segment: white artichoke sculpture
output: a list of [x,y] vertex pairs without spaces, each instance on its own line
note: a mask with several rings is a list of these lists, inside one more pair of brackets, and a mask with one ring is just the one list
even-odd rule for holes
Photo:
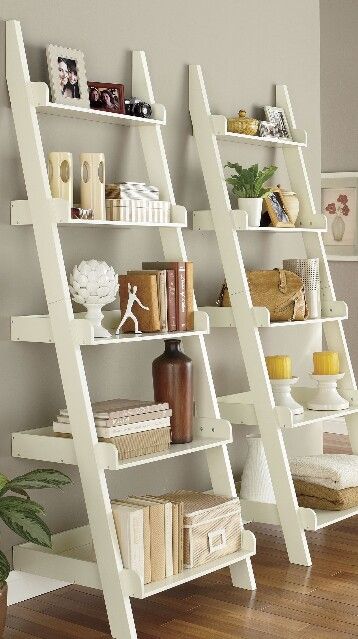
[[76,265],[70,275],[70,283],[69,287],[73,300],[87,308],[86,318],[91,322],[94,328],[94,337],[110,337],[111,335],[106,329],[102,327],[101,322],[103,315],[101,311],[102,307],[114,301],[119,288],[118,277],[113,268],[103,261],[94,260],[82,261],[78,266]]

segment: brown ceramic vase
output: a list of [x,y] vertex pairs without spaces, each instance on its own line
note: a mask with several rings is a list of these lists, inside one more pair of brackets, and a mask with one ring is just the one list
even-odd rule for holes
[[193,423],[193,367],[192,360],[183,353],[180,349],[180,339],[169,339],[165,341],[165,350],[163,354],[153,361],[152,369],[154,392],[154,397],[156,402],[168,402],[172,410],[171,427],[172,443],[175,444],[191,442],[193,437],[192,431]]
[[2,639],[5,626],[7,610],[7,594],[8,588],[6,582],[2,588],[0,588],[0,639],[1,637]]

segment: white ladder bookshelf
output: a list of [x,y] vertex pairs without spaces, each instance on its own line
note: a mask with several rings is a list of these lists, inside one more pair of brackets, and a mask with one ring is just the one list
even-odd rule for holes
[[[112,636],[118,639],[133,639],[137,636],[129,597],[143,598],[230,565],[233,586],[254,590],[255,584],[250,558],[255,552],[255,536],[249,531],[243,531],[241,551],[198,568],[188,569],[176,576],[145,585],[139,575],[123,567],[113,520],[105,470],[124,470],[128,468],[205,450],[213,491],[224,496],[237,496],[226,446],[232,441],[231,424],[220,417],[203,335],[208,332],[207,316],[195,308],[194,330],[186,333],[123,335],[109,339],[94,339],[92,328],[87,320],[73,314],[58,229],[58,225],[109,225],[114,228],[125,226],[158,226],[165,260],[187,260],[181,229],[186,223],[185,208],[176,206],[162,138],[161,125],[165,124],[165,108],[155,102],[144,52],[134,50],[132,61],[132,91],[152,104],[155,119],[151,120],[102,113],[50,103],[48,89],[44,83],[32,83],[30,79],[20,23],[10,20],[6,26],[6,74],[28,199],[11,203],[11,223],[15,225],[32,224],[49,312],[48,316],[13,317],[11,321],[11,339],[15,341],[46,342],[55,345],[73,435],[72,439],[55,437],[51,428],[39,428],[12,434],[12,453],[14,457],[78,465],[90,525],[53,535],[53,548],[48,550],[29,543],[14,547],[13,557],[15,569],[103,590]],[[194,361],[196,410],[193,441],[189,444],[171,446],[167,453],[158,453],[130,460],[120,460],[113,444],[98,443],[81,351],[81,345],[111,345],[140,340],[161,339],[174,336],[182,336],[186,351]],[[43,113],[137,127],[150,182],[158,186],[163,198],[172,203],[172,222],[165,224],[135,224],[71,220],[68,203],[51,197],[37,114]],[[112,329],[118,325],[120,312],[110,311],[105,314],[104,324]]]
[[[275,504],[241,500],[245,520],[280,525],[284,535],[290,562],[308,566],[311,561],[305,530],[317,530],[358,513],[358,507],[339,512],[321,511],[298,506],[282,432],[286,428],[295,428],[338,417],[345,417],[354,454],[358,452],[358,393],[341,321],[347,317],[347,304],[336,300],[321,234],[327,229],[325,215],[316,213],[302,151],[307,144],[307,134],[296,127],[287,87],[283,85],[276,85],[276,106],[284,108],[292,133],[293,140],[281,140],[228,133],[225,116],[211,114],[201,67],[193,64],[189,68],[189,97],[191,118],[211,210],[193,212],[193,230],[210,230],[215,231],[231,302],[231,308],[207,307],[200,309],[208,313],[212,327],[235,327],[242,352],[250,391],[218,398],[221,416],[238,425],[258,425],[265,450],[276,500]],[[303,414],[295,417],[289,409],[275,405],[265,363],[260,331],[261,327],[285,328],[304,325],[308,323],[322,323],[328,350],[338,351],[344,378],[340,384],[340,392],[349,401],[350,407],[343,411],[327,412],[305,410]],[[266,233],[283,234],[283,242],[288,233],[301,234],[307,257],[319,257],[320,263],[322,318],[303,322],[271,323],[268,308],[252,306],[240,244],[240,232]],[[300,213],[296,228],[249,228],[247,212],[231,208],[218,141],[244,143],[260,146],[270,146],[282,149],[292,189],[297,193],[300,201]],[[311,388],[298,388],[293,393],[300,403],[306,404],[312,392]]]

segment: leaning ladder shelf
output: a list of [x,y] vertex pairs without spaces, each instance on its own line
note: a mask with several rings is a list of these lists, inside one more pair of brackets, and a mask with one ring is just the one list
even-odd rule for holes
[[[346,303],[336,301],[321,233],[326,230],[325,216],[316,213],[307,174],[302,150],[307,144],[307,134],[296,127],[287,88],[283,85],[276,85],[276,104],[285,110],[292,133],[292,140],[279,140],[227,133],[225,117],[211,114],[201,67],[192,64],[189,69],[189,97],[191,118],[211,210],[193,212],[193,230],[213,230],[216,235],[231,302],[231,308],[206,307],[201,309],[209,314],[211,327],[235,327],[242,352],[250,388],[248,392],[218,398],[221,416],[237,425],[255,425],[259,427],[267,459],[276,500],[274,504],[241,500],[245,520],[280,525],[283,531],[289,558],[292,563],[309,566],[311,561],[305,530],[317,530],[358,513],[358,507],[340,512],[321,511],[298,506],[282,432],[286,428],[295,428],[330,419],[338,415],[346,420],[353,452],[358,454],[358,393],[341,321],[347,317]],[[342,371],[346,374],[340,385],[340,392],[349,402],[349,408],[338,413],[305,410],[302,415],[294,416],[289,409],[275,405],[265,363],[260,331],[262,327],[285,328],[303,326],[308,323],[321,323],[329,349],[339,353]],[[319,257],[320,263],[322,318],[312,321],[271,323],[268,308],[252,306],[240,244],[240,232],[288,234],[301,234],[307,257]],[[296,228],[253,228],[249,226],[247,212],[231,209],[229,197],[219,150],[218,141],[282,148],[292,188],[300,197],[300,215]],[[309,399],[312,388],[295,388],[292,395],[305,405]]]
[[[67,202],[51,197],[37,114],[82,118],[98,122],[134,126],[138,129],[150,182],[156,184],[172,209],[172,223],[152,225],[159,228],[165,260],[187,260],[181,229],[186,223],[185,208],[176,206],[162,138],[161,125],[165,123],[165,108],[155,103],[144,52],[133,51],[132,68],[132,92],[151,103],[156,119],[150,120],[96,113],[86,109],[69,108],[49,103],[47,85],[30,81],[20,22],[8,21],[6,27],[6,74],[28,200],[12,202],[11,221],[14,225],[32,224],[34,232],[49,313],[45,316],[13,317],[11,325],[11,339],[15,341],[47,342],[55,345],[73,435],[72,439],[55,437],[49,427],[13,433],[12,452],[15,457],[78,465],[89,522],[88,526],[53,535],[53,548],[47,551],[31,544],[23,544],[14,548],[14,568],[48,577],[103,589],[112,636],[117,639],[133,639],[137,636],[129,597],[146,597],[229,565],[234,586],[254,590],[255,584],[250,557],[255,553],[255,537],[250,531],[243,531],[241,551],[196,569],[185,571],[178,576],[145,586],[137,574],[123,567],[114,524],[105,473],[106,469],[119,470],[205,450],[213,492],[231,497],[236,494],[227,448],[232,439],[231,425],[220,416],[203,337],[208,331],[208,317],[195,308],[194,331],[172,334],[183,337],[186,350],[195,363],[194,389],[196,398],[196,411],[193,443],[185,445],[171,446],[166,454],[160,453],[123,461],[112,444],[98,443],[80,346],[109,345],[167,337],[161,334],[94,339],[93,330],[85,318],[73,315],[58,229],[61,224],[96,227],[107,222],[71,221]],[[118,324],[118,312],[106,312],[104,323],[111,328]],[[114,228],[147,226],[139,223],[131,225],[111,222],[107,225]]]

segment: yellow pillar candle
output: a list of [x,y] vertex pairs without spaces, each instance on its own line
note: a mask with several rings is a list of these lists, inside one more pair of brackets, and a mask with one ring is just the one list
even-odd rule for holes
[[322,352],[313,352],[314,375],[335,375],[340,373],[339,357],[337,352],[324,351]]
[[265,359],[269,377],[271,379],[292,379],[292,361],[290,357],[286,355],[277,355],[275,356],[267,356]]

